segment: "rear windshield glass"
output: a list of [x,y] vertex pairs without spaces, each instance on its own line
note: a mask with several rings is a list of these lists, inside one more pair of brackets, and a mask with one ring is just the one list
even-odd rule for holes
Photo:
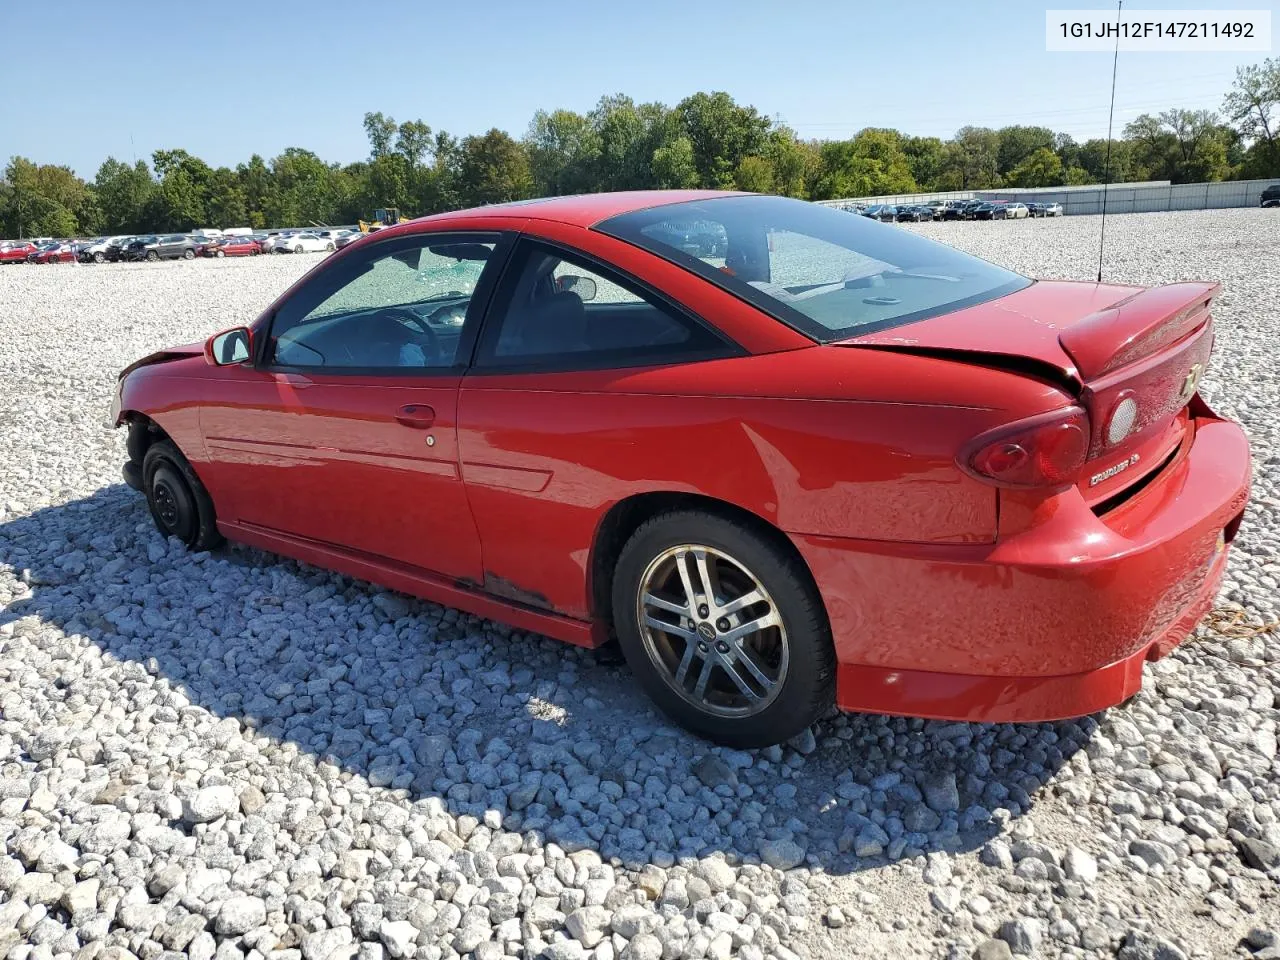
[[852,213],[781,197],[737,196],[686,202],[624,214],[595,225],[599,231],[634,244],[697,273],[817,341],[830,342],[923,319],[1000,297],[1030,284],[1022,276],[897,227]]

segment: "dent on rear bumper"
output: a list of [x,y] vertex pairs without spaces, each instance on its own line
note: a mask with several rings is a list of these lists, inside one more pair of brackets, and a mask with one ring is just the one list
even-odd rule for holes
[[1228,551],[1217,549],[1220,534],[1234,535],[1249,492],[1250,460],[1247,439],[1236,424],[1208,417],[1198,421],[1196,437],[1183,461],[1103,522],[1074,493],[1066,495],[1051,522],[988,547],[881,543],[792,535],[826,601],[839,663],[837,701],[843,709],[965,720],[1028,721],[1084,715],[1120,702],[1139,689],[1142,660],[1166,653],[1184,639],[1213,603]]

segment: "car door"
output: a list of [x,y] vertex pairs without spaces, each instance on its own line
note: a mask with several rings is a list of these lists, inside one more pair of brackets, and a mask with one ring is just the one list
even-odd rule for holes
[[271,533],[307,538],[454,578],[478,581],[482,574],[479,540],[460,478],[456,423],[458,388],[491,278],[507,248],[502,234],[450,235],[420,234],[372,244],[319,272],[276,310],[255,345],[255,362],[234,368],[214,387],[221,395],[207,397],[201,415],[210,481],[221,518]]
[[[586,565],[591,541],[605,505],[620,492],[634,492],[671,464],[651,465],[652,473],[635,473],[633,482],[618,479],[636,469],[637,445],[650,438],[652,426],[669,418],[674,400],[646,379],[672,365],[739,355],[740,348],[651,288],[573,249],[526,237],[518,242],[487,314],[474,361],[459,391],[459,442],[462,473],[483,549],[484,588],[509,600],[579,618],[588,617]],[[673,437],[671,463],[677,463],[694,430]]]

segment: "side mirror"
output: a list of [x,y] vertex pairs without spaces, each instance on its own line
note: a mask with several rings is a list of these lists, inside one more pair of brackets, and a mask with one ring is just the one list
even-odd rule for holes
[[585,302],[593,300],[597,294],[597,284],[593,278],[575,275],[563,275],[556,279],[557,290],[563,292],[572,292]]
[[252,334],[246,327],[237,327],[215,335],[206,341],[205,352],[207,361],[215,365],[229,365],[241,363],[251,359]]

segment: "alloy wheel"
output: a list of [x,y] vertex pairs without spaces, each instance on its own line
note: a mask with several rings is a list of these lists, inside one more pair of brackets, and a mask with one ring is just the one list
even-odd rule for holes
[[668,686],[697,709],[716,716],[737,718],[755,715],[769,706],[782,689],[789,665],[788,635],[774,600],[759,579],[728,553],[701,544],[682,544],[666,549],[651,561],[641,578],[636,600],[636,614],[645,651]]

